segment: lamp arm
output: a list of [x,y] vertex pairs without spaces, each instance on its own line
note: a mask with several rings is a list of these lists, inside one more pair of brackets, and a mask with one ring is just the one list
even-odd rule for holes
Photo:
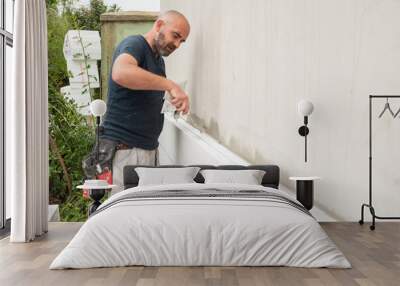
[[305,136],[305,162],[307,162],[307,133]]
[[96,119],[96,147],[97,145],[96,152],[96,164],[97,162],[96,166],[99,162],[99,140],[100,126],[99,128],[100,122],[100,116],[97,116]]

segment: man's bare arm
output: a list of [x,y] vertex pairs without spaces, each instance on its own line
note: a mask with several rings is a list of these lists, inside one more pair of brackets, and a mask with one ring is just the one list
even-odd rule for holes
[[156,75],[143,69],[139,67],[137,62],[135,58],[127,53],[123,53],[117,57],[113,65],[112,74],[112,79],[118,84],[127,88],[138,90],[164,90],[168,91],[174,87],[173,82],[161,76]]
[[174,82],[168,79],[145,70],[138,66],[136,59],[132,56],[124,52],[123,54],[119,55],[114,62],[112,70],[112,79],[121,86],[131,89],[138,90],[157,90],[168,91],[173,97],[172,103],[176,106],[178,111],[182,111],[184,114],[188,112],[189,106],[188,98],[184,91]]

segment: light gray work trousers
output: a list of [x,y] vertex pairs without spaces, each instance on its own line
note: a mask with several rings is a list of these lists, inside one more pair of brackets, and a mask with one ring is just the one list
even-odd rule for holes
[[113,184],[118,186],[112,190],[112,194],[122,191],[124,189],[123,178],[123,170],[126,165],[138,165],[159,166],[159,158],[158,149],[151,150],[147,150],[138,148],[133,148],[131,149],[117,150],[114,156],[113,163],[113,168],[112,172],[113,180]]

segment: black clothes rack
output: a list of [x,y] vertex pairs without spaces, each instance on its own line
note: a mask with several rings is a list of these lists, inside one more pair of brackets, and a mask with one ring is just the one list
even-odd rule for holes
[[375,229],[375,219],[388,220],[396,219],[400,219],[400,217],[388,217],[380,216],[376,215],[372,200],[372,105],[373,99],[381,99],[383,98],[388,100],[390,98],[400,98],[400,95],[370,95],[369,98],[369,204],[363,203],[361,207],[361,220],[358,221],[361,226],[364,222],[364,207],[368,207],[372,216],[372,224],[370,227],[371,231]]

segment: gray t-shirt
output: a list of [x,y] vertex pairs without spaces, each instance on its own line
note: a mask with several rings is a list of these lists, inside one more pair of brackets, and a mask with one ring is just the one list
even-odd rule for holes
[[[164,91],[148,90],[134,90],[120,86],[112,78],[110,70],[108,85],[107,111],[105,115],[103,125],[104,131],[101,137],[116,141],[127,145],[132,148],[135,147],[150,150],[157,148],[159,144],[158,139],[163,127],[164,117],[161,113],[161,109],[164,101]],[[154,53],[147,41],[142,35],[136,35],[125,38],[116,48],[113,55],[112,64],[120,54],[127,53],[133,56],[136,60],[141,68],[158,75],[165,77],[165,66],[163,58]]]

